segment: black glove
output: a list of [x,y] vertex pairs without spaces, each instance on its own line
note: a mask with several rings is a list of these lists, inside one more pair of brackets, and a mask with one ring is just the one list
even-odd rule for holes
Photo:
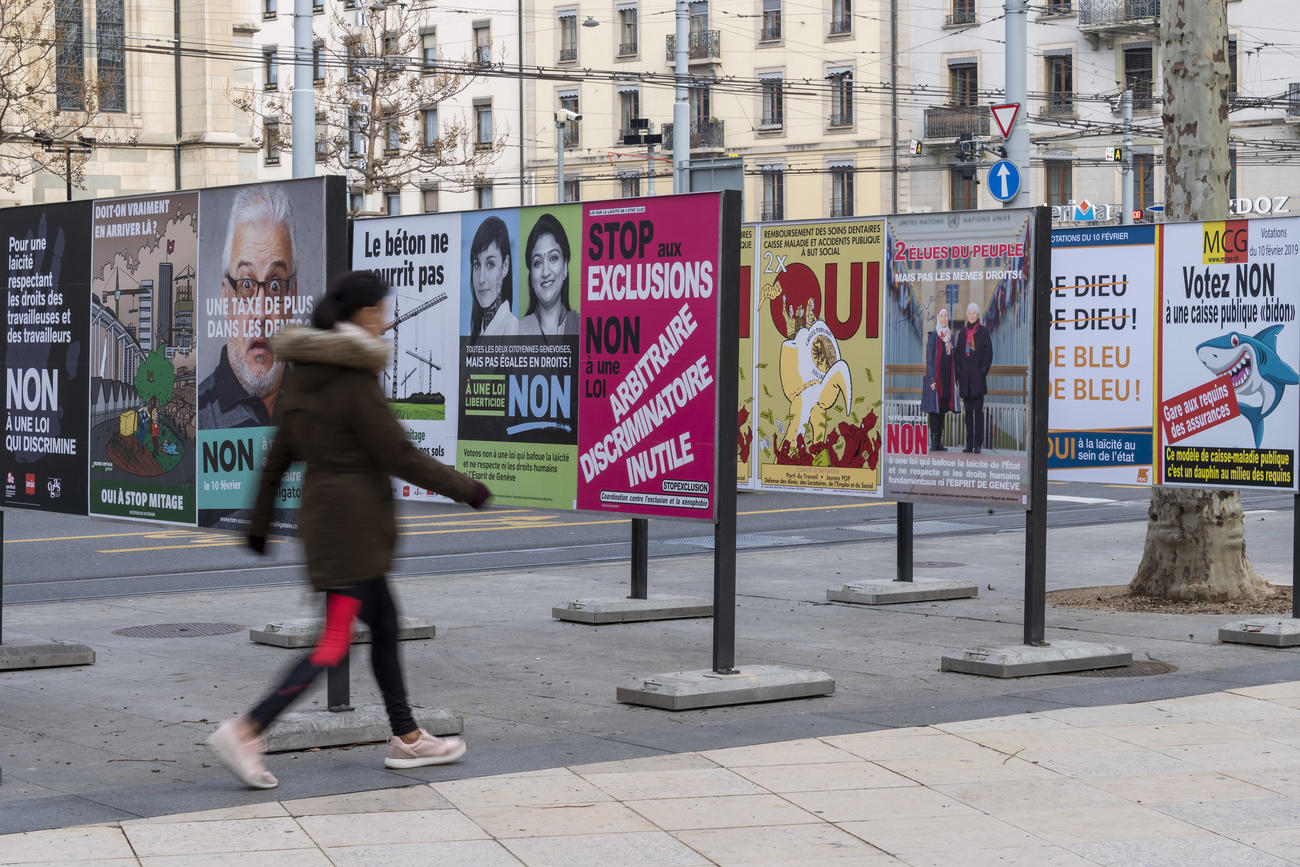
[[491,495],[491,491],[482,482],[474,481],[475,487],[470,496],[466,498],[465,502],[476,510],[484,507]]
[[264,555],[267,541],[265,536],[257,535],[249,535],[247,538],[247,546],[255,553],[259,555]]

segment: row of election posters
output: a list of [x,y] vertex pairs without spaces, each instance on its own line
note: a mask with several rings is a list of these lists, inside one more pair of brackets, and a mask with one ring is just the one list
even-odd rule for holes
[[1295,459],[1300,432],[1300,376],[1300,327],[1296,320],[1300,294],[1300,219],[1249,220],[1060,230],[1053,233],[1050,469],[1055,478],[1126,484],[1296,490]]
[[[0,229],[6,244],[5,424],[3,450],[4,506],[235,529],[245,526],[258,468],[275,430],[271,421],[285,368],[271,350],[270,338],[287,326],[306,323],[330,273],[347,265],[336,252],[347,233],[341,179],[320,179],[14,208],[0,210]],[[277,526],[292,530],[299,478],[296,467],[282,490]]]

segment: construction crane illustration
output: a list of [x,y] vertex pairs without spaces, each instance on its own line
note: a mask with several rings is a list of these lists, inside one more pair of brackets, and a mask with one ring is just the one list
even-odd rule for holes
[[447,299],[448,294],[444,292],[420,304],[405,313],[401,313],[398,306],[400,302],[400,296],[396,297],[394,303],[394,319],[386,326],[385,331],[392,330],[394,338],[393,378],[392,400],[397,400],[397,385],[398,361],[400,354],[399,334],[396,326],[418,315]]
[[406,354],[411,356],[426,365],[426,380],[427,384],[426,393],[432,394],[432,374],[434,370],[442,370],[441,366],[432,360],[432,352],[428,358],[418,354],[417,351],[407,350]]

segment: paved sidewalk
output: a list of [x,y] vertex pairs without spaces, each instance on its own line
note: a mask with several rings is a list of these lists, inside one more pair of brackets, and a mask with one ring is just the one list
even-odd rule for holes
[[[422,786],[263,804],[119,823],[0,836],[0,864],[58,863],[114,867],[216,867],[220,865],[525,865],[539,867],[791,864],[926,865],[1022,865],[1026,867],[1199,865],[1269,867],[1300,863],[1300,681],[1129,705],[1064,709],[937,725],[860,733],[433,783]],[[295,772],[283,758],[271,757],[271,767],[286,776]]]

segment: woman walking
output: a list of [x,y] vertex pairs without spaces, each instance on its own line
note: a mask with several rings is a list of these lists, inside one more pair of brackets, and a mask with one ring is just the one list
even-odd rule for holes
[[281,682],[251,711],[220,726],[207,742],[219,760],[241,780],[254,788],[272,788],[279,783],[263,764],[265,729],[325,671],[341,662],[350,650],[353,620],[359,618],[372,629],[371,663],[393,731],[384,765],[394,769],[455,762],[467,748],[461,738],[436,738],[415,725],[408,703],[397,643],[397,609],[385,575],[391,563],[396,533],[390,478],[395,476],[480,509],[491,495],[486,487],[415,449],[385,402],[376,375],[391,361],[393,346],[381,337],[389,319],[386,283],[370,272],[354,271],[340,277],[314,309],[313,328],[287,329],[273,340],[275,355],[291,363],[276,409],[278,429],[262,472],[248,540],[249,548],[263,554],[279,480],[292,462],[306,461],[299,529],[306,551],[309,578],[314,589],[325,593],[325,618],[315,649],[290,668]]

